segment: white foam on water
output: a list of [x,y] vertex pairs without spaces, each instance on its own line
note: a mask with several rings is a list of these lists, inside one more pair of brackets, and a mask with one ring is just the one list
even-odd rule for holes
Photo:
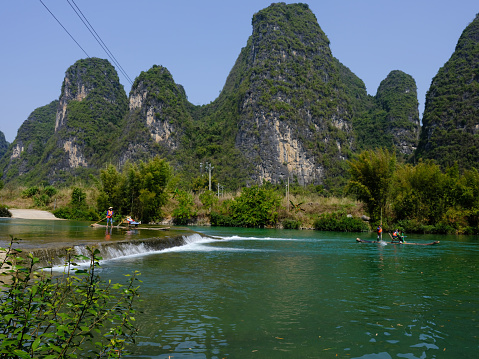
[[[193,247],[198,244],[209,243],[215,241],[213,238],[204,237],[198,234],[188,235],[183,237],[184,243],[183,245],[175,247],[163,249],[154,249],[144,243],[137,243],[133,242],[125,243],[118,243],[118,245],[100,246],[100,257],[104,258],[100,262],[100,264],[104,262],[128,258],[140,257],[146,255],[173,251],[175,250],[179,251],[184,250],[187,248]],[[85,246],[73,246],[74,254],[88,257],[90,256],[89,252]],[[89,260],[81,261],[73,261],[79,265],[74,267],[80,269],[89,266],[90,262]],[[64,272],[65,266],[63,265],[53,266],[52,270],[58,272]]]
[[291,238],[269,237],[253,237],[231,236],[226,236],[224,237],[218,237],[225,241],[299,241],[304,242],[317,241],[322,239],[300,238]]
[[[206,237],[196,233],[183,237],[184,245],[161,249],[155,249],[144,243],[136,243],[132,242],[126,243],[118,243],[118,245],[100,246],[100,255],[103,259],[100,263],[130,258],[139,257],[152,254],[178,252],[268,252],[276,250],[271,250],[248,248],[234,248],[219,245],[221,242],[240,241],[303,241],[303,239],[286,238],[268,237],[252,237],[230,236]],[[85,246],[74,246],[75,254],[82,255],[89,257],[89,253]],[[89,261],[80,262],[76,261],[78,268],[84,268],[89,266]],[[53,271],[64,271],[64,265],[53,266]],[[213,243],[216,245],[209,245]]]
[[[196,238],[195,235],[189,237],[185,240],[186,244],[182,246],[173,247],[160,251],[163,252],[254,252],[259,251],[264,252],[267,250],[261,249],[235,248],[221,246],[217,245],[223,242],[227,242],[231,240],[226,237],[218,237],[214,238],[208,237],[204,237],[197,235],[200,239]],[[242,237],[237,237],[239,238],[233,240],[242,240]],[[208,245],[212,243],[215,243],[215,245]]]

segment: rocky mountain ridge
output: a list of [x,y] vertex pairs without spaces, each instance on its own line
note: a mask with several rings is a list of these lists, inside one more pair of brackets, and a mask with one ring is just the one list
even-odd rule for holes
[[[167,159],[182,176],[185,183],[192,183],[200,174],[200,163],[214,163],[216,180],[233,189],[245,184],[296,181],[301,184],[320,184],[331,190],[340,188],[346,181],[346,160],[362,149],[381,147],[392,148],[407,158],[415,152],[420,129],[416,84],[412,77],[398,70],[393,70],[379,86],[376,96],[368,96],[363,82],[331,53],[328,39],[307,5],[276,3],[254,14],[252,21],[253,32],[238,57],[218,98],[209,105],[195,106],[188,102],[185,92],[166,68],[156,65],[137,76],[128,98],[119,82],[117,73],[108,61],[96,58],[79,60],[67,70],[59,101],[34,111],[24,125],[0,162],[4,180],[22,183],[55,182],[69,182],[74,175],[84,178],[96,173],[108,162],[120,166],[129,161],[145,160],[158,154]],[[24,139],[38,131],[42,134],[34,151],[28,150]],[[34,114],[37,110],[45,114],[41,120]]]

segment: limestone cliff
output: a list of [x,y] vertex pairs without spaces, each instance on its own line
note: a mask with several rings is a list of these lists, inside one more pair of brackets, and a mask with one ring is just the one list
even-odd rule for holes
[[[4,166],[4,179],[27,183],[45,181],[52,183],[69,181],[76,176],[87,178],[89,173],[97,173],[102,164],[111,159],[111,147],[120,128],[121,121],[127,109],[127,98],[114,67],[106,60],[90,58],[78,61],[66,71],[61,91],[60,99],[43,108],[37,109],[22,126],[11,148],[11,152]],[[42,121],[39,120],[38,112],[42,113]],[[54,107],[53,120],[50,118]]]
[[4,133],[1,130],[0,133],[0,159],[1,159],[7,150],[9,145],[10,144],[6,141]]
[[420,129],[420,125],[417,94],[417,89],[415,81],[410,75],[398,70],[395,70],[390,72],[386,79],[383,80],[379,86],[375,97],[370,99],[370,104],[368,110],[364,114],[357,117],[354,122],[354,126],[358,141],[358,145],[359,149],[370,149],[382,147],[392,150],[407,157],[411,155],[415,150],[417,146]]
[[433,79],[426,97],[425,109],[422,121],[423,125],[416,157],[422,158],[433,159],[443,166],[451,166],[457,161],[461,168],[477,167],[479,160],[479,13],[475,18],[464,30],[459,39],[453,54]]
[[172,159],[172,156],[180,146],[180,141],[186,123],[191,122],[191,116],[185,92],[182,86],[175,83],[169,71],[165,67],[155,65],[150,70],[143,72],[136,78],[129,96],[129,111],[124,121],[118,143],[119,163],[123,164],[128,160],[134,160],[150,158],[156,154]]
[[[260,183],[264,180],[275,182],[284,181],[289,177],[296,180],[301,184],[324,183],[325,178],[338,176],[344,168],[344,159],[348,158],[354,145],[352,100],[347,96],[345,89],[348,85],[342,81],[344,68],[333,56],[329,47],[329,40],[319,26],[315,17],[307,5],[277,3],[252,16],[253,33],[238,59],[226,83],[224,92],[239,92],[239,114],[236,138],[236,145],[255,168],[252,179]],[[366,97],[365,87],[362,95]]]
[[118,130],[127,108],[127,98],[124,90],[119,81],[118,75],[112,65],[106,60],[93,58],[78,61],[66,71],[56,116],[54,140],[57,148],[63,149],[63,154],[58,158],[60,165],[55,167],[59,170],[71,169],[82,167],[98,166],[109,154],[110,148],[114,142],[112,136]]
[[414,79],[410,75],[398,70],[396,70],[389,73],[386,79],[382,81],[377,91],[376,100],[379,108],[386,112],[387,125],[385,129],[386,133],[391,135],[392,139],[392,146],[398,149],[400,153],[411,155],[417,146],[420,128],[419,112],[418,108],[417,87]]
[[58,101],[53,101],[48,105],[38,108],[32,112],[24,123],[22,124],[17,132],[17,136],[0,162],[0,167],[5,181],[10,181],[25,175],[37,166],[41,161],[46,144],[54,133],[55,119],[56,112],[58,105]]

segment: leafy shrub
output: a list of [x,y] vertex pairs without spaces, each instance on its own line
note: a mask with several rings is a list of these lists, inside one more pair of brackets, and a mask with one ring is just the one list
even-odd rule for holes
[[199,196],[199,198],[204,207],[209,208],[211,208],[218,202],[218,198],[213,191],[204,191],[206,192],[202,192]]
[[44,207],[51,203],[51,197],[50,197],[44,193],[40,194],[38,194],[33,197],[33,200],[36,207]]
[[49,205],[52,201],[52,197],[57,194],[57,190],[52,186],[40,187],[34,186],[24,190],[22,193],[22,198],[32,198],[33,202],[36,207],[45,207]]
[[314,223],[313,227],[317,230],[330,231],[355,232],[368,231],[368,225],[358,218],[349,217],[342,211],[337,212],[327,213],[321,215]]
[[[5,255],[5,259],[0,262],[1,287],[0,300],[0,329],[0,357],[5,358],[79,358],[86,347],[96,352],[95,357],[119,357],[123,355],[125,346],[132,343],[137,330],[133,324],[135,311],[133,307],[134,301],[138,296],[138,286],[135,286],[139,273],[135,272],[124,285],[107,283],[101,280],[97,273],[101,257],[98,249],[89,248],[89,257],[74,254],[68,249],[63,275],[57,276],[50,272],[36,270],[39,260],[30,253],[22,256],[21,251],[12,247],[18,240],[12,238],[9,247],[0,249]],[[78,270],[73,261],[89,261],[89,268]]]
[[30,198],[34,196],[40,192],[39,188],[37,186],[33,186],[28,188],[23,191],[22,192],[22,197],[25,198]]
[[301,221],[290,219],[284,219],[282,223],[284,229],[299,229],[301,226]]
[[66,207],[59,208],[52,213],[58,218],[74,220],[81,220],[96,221],[100,219],[100,217],[98,213],[92,209],[87,207],[86,196],[86,192],[82,189],[77,187],[73,187],[72,190],[71,199],[69,203]]
[[47,186],[43,189],[43,193],[48,196],[51,197],[52,197],[58,193],[57,189],[52,186]]
[[280,202],[278,194],[269,186],[254,186],[250,188],[243,188],[241,195],[231,200],[225,200],[217,211],[213,211],[210,215],[211,226],[251,227],[263,227],[269,225],[274,225],[277,221]]
[[9,211],[7,207],[1,206],[0,207],[0,217],[11,217],[12,215],[10,211]]
[[242,227],[245,225],[238,219],[236,219],[228,215],[223,214],[213,211],[212,211],[210,215],[210,222],[211,226],[233,227]]
[[178,203],[178,207],[174,209],[172,214],[174,219],[174,223],[181,225],[186,225],[191,218],[196,216],[196,212],[194,208],[193,197],[190,193],[183,191],[178,191],[177,194]]
[[241,195],[233,200],[230,204],[232,218],[246,227],[263,227],[267,225],[271,225],[276,223],[278,215],[278,210],[280,202],[278,194],[272,189],[264,187],[254,186],[250,188],[243,188]]
[[440,222],[435,226],[434,227],[432,233],[435,234],[456,234],[457,232],[457,230],[453,227],[447,223]]

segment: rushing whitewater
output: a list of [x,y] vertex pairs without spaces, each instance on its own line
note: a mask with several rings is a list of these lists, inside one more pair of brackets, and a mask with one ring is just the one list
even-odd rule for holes
[[[134,240],[130,240],[115,242],[100,242],[91,246],[97,248],[100,252],[103,261],[107,261],[130,257],[146,255],[159,252],[172,250],[174,247],[177,250],[184,250],[198,243],[208,242],[215,240],[194,232],[193,234],[164,238],[153,238]],[[33,251],[34,255],[40,258],[40,262],[42,266],[51,266],[62,267],[64,263],[67,247],[54,248],[42,249]],[[73,253],[77,255],[82,255],[89,257],[88,245],[76,245],[71,248],[73,248]],[[86,262],[77,261],[78,264],[85,264]]]

